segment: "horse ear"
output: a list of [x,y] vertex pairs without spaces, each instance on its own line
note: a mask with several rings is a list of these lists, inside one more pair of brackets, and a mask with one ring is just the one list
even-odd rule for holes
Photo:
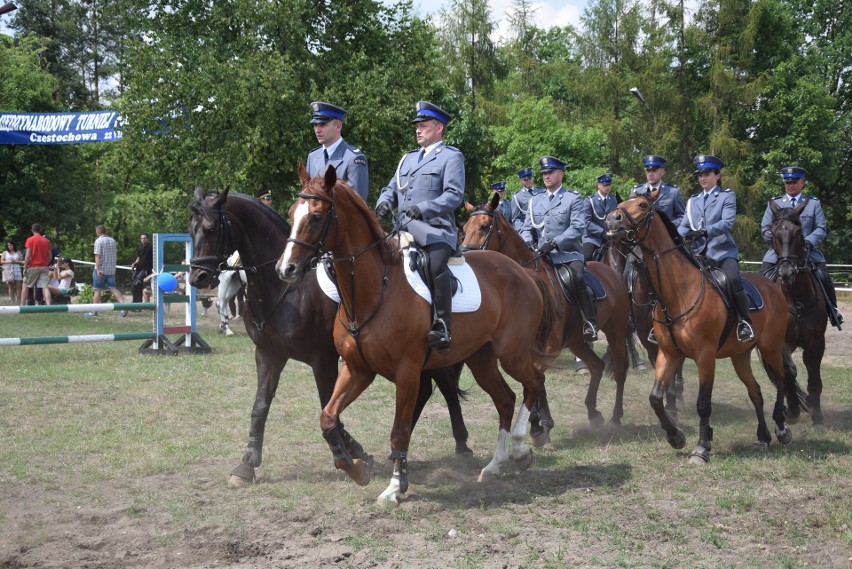
[[499,204],[500,198],[499,194],[495,191],[491,200],[488,205],[489,205],[492,211],[496,211]]
[[773,213],[774,214],[778,212],[780,208],[779,207],[775,202],[775,200],[770,198],[768,201],[768,206],[769,208]]
[[800,216],[801,214],[807,205],[807,199],[803,199],[799,205],[795,207],[795,209]]
[[658,187],[653,190],[646,195],[651,199],[652,202],[655,202],[658,198],[660,194],[660,188]]
[[304,185],[309,181],[309,175],[300,157],[298,161],[298,173],[301,185]]
[[324,180],[324,186],[327,191],[332,192],[335,186],[338,179],[335,167],[333,165],[329,165],[325,173]]
[[474,206],[466,200],[465,200],[464,204],[466,211],[471,212],[472,212],[475,210],[475,206]]
[[200,201],[204,199],[205,193],[204,189],[200,186],[196,186],[194,190],[194,198]]

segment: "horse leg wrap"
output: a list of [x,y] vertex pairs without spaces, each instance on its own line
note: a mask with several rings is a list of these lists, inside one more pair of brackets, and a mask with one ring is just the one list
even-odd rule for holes
[[406,493],[409,486],[407,463],[407,449],[403,451],[392,449],[390,457],[393,461],[394,465],[392,478],[398,482],[401,495],[402,494]]
[[242,462],[248,463],[253,467],[259,467],[262,461],[262,456],[263,436],[258,436],[252,437],[250,436],[248,440],[248,444],[243,457]]
[[352,437],[344,428],[341,422],[339,426],[342,434],[342,439],[351,456],[357,459],[361,459],[369,466],[373,466],[373,456],[367,453],[359,442]]
[[346,469],[351,469],[353,466],[352,456],[347,448],[343,438],[341,425],[338,425],[323,433],[324,438],[328,444],[333,454],[333,460],[337,469],[343,469],[338,463],[342,461],[346,465]]
[[712,427],[708,426],[700,426],[699,431],[699,445],[703,447],[709,451],[711,448],[711,443],[713,439],[713,431]]

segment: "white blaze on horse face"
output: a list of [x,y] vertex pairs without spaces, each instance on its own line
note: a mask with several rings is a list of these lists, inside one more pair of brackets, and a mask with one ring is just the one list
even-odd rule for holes
[[[295,239],[299,231],[301,225],[307,218],[309,207],[308,201],[305,201],[297,206],[294,212],[294,222],[291,231],[290,238]],[[292,254],[294,243],[289,240],[280,261],[280,267],[279,271],[283,271],[290,262],[290,258]]]

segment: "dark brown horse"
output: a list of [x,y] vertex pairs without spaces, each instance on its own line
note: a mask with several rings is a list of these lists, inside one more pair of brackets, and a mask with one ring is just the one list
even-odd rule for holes
[[[781,208],[770,198],[769,206],[773,213],[772,234],[772,246],[777,255],[778,262],[774,271],[766,276],[780,282],[787,300],[789,316],[785,343],[792,353],[797,348],[802,348],[802,358],[808,373],[807,390],[814,430],[822,431],[826,429],[821,409],[822,378],[820,368],[825,349],[825,335],[828,319],[825,309],[826,301],[823,291],[816,281],[808,261],[800,216],[807,203],[803,203],[795,208]],[[789,423],[797,422],[798,416],[789,415]]]
[[[290,226],[276,211],[252,197],[227,191],[206,193],[198,188],[190,205],[192,213],[189,229],[193,242],[190,282],[198,288],[216,286],[218,272],[226,266],[226,258],[238,247],[247,277],[247,307],[244,316],[246,331],[254,343],[257,378],[256,398],[252,409],[248,444],[241,462],[231,474],[231,484],[255,480],[255,468],[261,465],[265,424],[285,365],[291,358],[311,366],[322,407],[330,398],[338,372],[339,357],[333,342],[333,330],[338,306],[318,287],[316,271],[308,271],[300,287],[283,285],[273,267],[289,235]],[[460,365],[452,369],[442,368],[423,374],[415,413],[417,417],[431,394],[433,377],[448,403],[457,453],[471,453],[465,443],[468,434],[462,418],[458,390]],[[369,460],[360,447],[341,427],[344,438],[357,455]]]
[[[464,227],[463,249],[467,251],[482,250],[498,251],[522,266],[547,289],[557,316],[550,338],[556,349],[567,347],[586,364],[590,372],[590,380],[585,401],[589,423],[596,427],[603,424],[603,417],[596,407],[597,395],[605,365],[590,345],[583,340],[581,314],[566,298],[552,264],[541,258],[536,257],[507,219],[496,209],[499,202],[499,196],[495,194],[491,201],[478,207],[466,203],[470,216]],[[616,395],[611,422],[618,425],[623,415],[623,396],[627,370],[626,337],[628,312],[629,308],[627,290],[619,274],[605,264],[590,261],[586,268],[598,278],[606,290],[606,298],[597,303],[597,322],[606,335],[608,345],[613,349],[613,374],[616,384]],[[541,401],[541,424],[546,434],[553,422],[547,405],[546,394],[543,389]]]
[[776,389],[776,400],[772,416],[776,424],[775,434],[783,445],[793,437],[786,424],[785,395],[792,408],[807,405],[804,394],[796,383],[792,360],[783,342],[787,323],[787,304],[780,286],[759,275],[745,275],[759,290],[765,304],[764,309],[751,313],[756,341],[740,343],[732,331],[735,321],[722,296],[710,283],[709,269],[686,252],[674,227],[665,217],[657,215],[653,205],[660,191],[654,192],[625,201],[607,215],[608,237],[624,240],[641,248],[654,295],[658,300],[654,310],[655,334],[659,343],[654,384],[649,400],[672,447],[683,448],[686,443],[684,434],[671,419],[663,404],[663,398],[676,369],[687,356],[697,363],[699,387],[696,409],[700,419],[698,444],[690,456],[690,462],[703,463],[710,460],[712,433],[710,423],[712,390],[715,377],[716,358],[730,358],[738,377],[746,386],[758,420],[757,444],[766,448],[771,440],[764,415],[762,393],[751,369],[750,358],[754,347],[758,348],[764,368]]
[[[370,473],[363,462],[351,456],[340,433],[340,414],[370,385],[378,372],[396,384],[396,410],[390,439],[395,469],[388,488],[379,496],[378,503],[395,503],[408,487],[407,457],[420,371],[465,362],[479,385],[492,397],[499,416],[499,431],[494,457],[480,475],[480,480],[499,473],[511,456],[521,470],[529,466],[533,452],[525,440],[527,422],[545,377],[542,369],[558,355],[542,352],[549,324],[544,299],[538,285],[517,264],[494,252],[476,252],[465,259],[478,277],[482,303],[477,310],[453,315],[453,344],[448,351],[428,351],[426,337],[431,324],[431,307],[407,284],[398,243],[382,230],[373,213],[351,188],[338,180],[332,166],[323,177],[310,178],[300,165],[301,191],[290,211],[293,228],[277,268],[284,282],[299,283],[308,275],[310,264],[326,252],[331,254],[338,280],[341,302],[334,332],[336,347],[345,360],[332,395],[321,416],[321,429],[333,452],[335,465],[360,484],[369,483]],[[504,370],[523,384],[523,403],[512,426],[515,396],[500,373],[498,359]]]

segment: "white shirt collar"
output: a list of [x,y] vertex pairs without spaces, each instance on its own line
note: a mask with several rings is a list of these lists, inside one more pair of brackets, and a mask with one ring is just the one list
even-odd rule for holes
[[341,137],[335,142],[329,146],[324,146],[324,149],[327,151],[329,158],[333,155],[339,145],[343,142],[343,138]]
[[424,158],[430,154],[433,151],[440,145],[443,144],[443,140],[434,143],[428,146],[423,148],[424,152]]

